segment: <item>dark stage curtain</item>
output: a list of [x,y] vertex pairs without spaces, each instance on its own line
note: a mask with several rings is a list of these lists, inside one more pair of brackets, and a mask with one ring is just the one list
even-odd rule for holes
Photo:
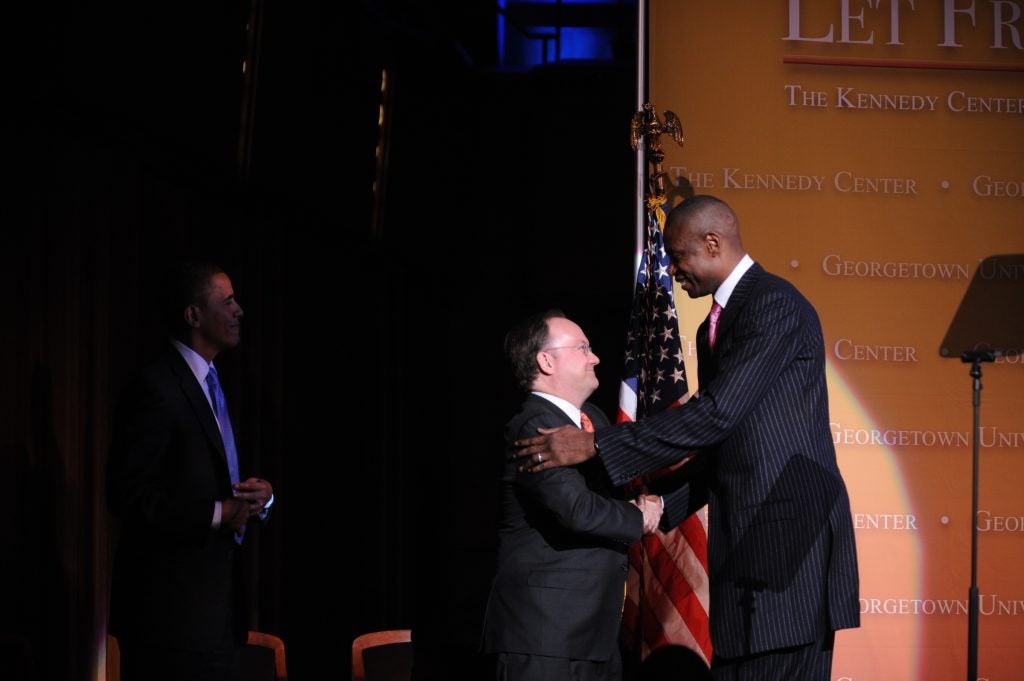
[[[252,602],[257,626],[284,639],[292,678],[346,675],[354,636],[377,629],[413,628],[422,679],[476,668],[475,647],[495,550],[495,496],[502,428],[518,401],[501,356],[502,335],[515,320],[542,307],[560,306],[586,329],[603,362],[597,402],[613,414],[633,277],[633,157],[627,142],[633,103],[632,63],[557,65],[528,72],[498,73],[471,63],[456,46],[470,16],[477,41],[492,19],[482,10],[426,20],[414,12],[383,13],[377,3],[266,2],[252,153],[245,183],[238,181],[240,27],[250,3],[185,3],[171,11],[124,1],[21,8],[0,57],[21,67],[10,81],[13,104],[3,126],[8,181],[0,255],[4,320],[0,328],[0,553],[0,643],[26,679],[92,679],[105,628],[110,566],[117,529],[104,504],[104,472],[114,404],[127,381],[161,346],[154,315],[156,276],[169,259],[188,253],[213,258],[229,272],[246,313],[241,345],[218,359],[241,445],[275,488],[279,502],[268,524],[252,537],[258,590]],[[372,189],[381,70],[393,80],[387,192],[375,214]]]

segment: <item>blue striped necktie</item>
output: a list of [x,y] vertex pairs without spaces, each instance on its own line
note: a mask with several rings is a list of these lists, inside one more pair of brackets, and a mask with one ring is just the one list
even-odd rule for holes
[[[227,461],[231,484],[233,486],[239,482],[239,473],[237,453],[229,414],[226,405],[226,401],[220,386],[216,368],[211,363],[206,378],[210,397],[214,413],[217,419],[221,434]],[[243,536],[239,533],[235,533],[236,542],[241,543]]]

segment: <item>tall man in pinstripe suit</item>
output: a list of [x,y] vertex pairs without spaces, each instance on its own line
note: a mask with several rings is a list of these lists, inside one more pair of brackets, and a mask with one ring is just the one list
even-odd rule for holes
[[676,207],[668,217],[664,236],[674,278],[691,298],[712,294],[722,309],[712,339],[706,319],[697,331],[699,393],[685,404],[652,417],[603,429],[597,436],[571,428],[539,429],[540,436],[519,440],[522,468],[536,471],[578,463],[597,454],[615,485],[665,467],[697,449],[696,460],[682,467],[685,493],[666,497],[663,529],[709,503],[710,626],[714,651],[712,670],[715,680],[829,680],[835,630],[859,626],[858,575],[849,499],[837,463],[829,426],[823,334],[815,309],[790,283],[761,269],[743,250],[736,215],[724,201],[707,195],[693,197]]

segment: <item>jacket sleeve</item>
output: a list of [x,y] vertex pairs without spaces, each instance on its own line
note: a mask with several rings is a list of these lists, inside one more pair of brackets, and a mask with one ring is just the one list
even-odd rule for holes
[[146,532],[161,535],[175,535],[201,543],[210,532],[216,495],[212,489],[205,495],[201,486],[191,484],[189,467],[180,449],[190,445],[175,420],[175,411],[164,392],[153,378],[142,377],[126,391],[115,416],[111,448],[107,468],[107,499],[110,512],[128,526],[141,526]]
[[781,287],[773,286],[764,288],[757,297],[747,302],[727,336],[718,340],[724,344],[718,362],[718,370],[707,386],[702,386],[698,396],[677,407],[633,423],[618,424],[601,431],[597,437],[601,459],[613,483],[622,484],[641,475],[658,470],[678,461],[687,452],[714,446],[724,441],[771,389],[786,366],[795,360],[804,349],[801,337],[805,311],[797,298]]
[[703,453],[698,453],[679,467],[647,483],[648,492],[662,496],[664,503],[664,511],[658,527],[663,531],[669,531],[706,505],[708,501],[708,476],[711,457]]
[[[603,495],[587,486],[587,479],[579,466],[563,468],[556,468],[536,473],[517,473],[515,484],[538,503],[543,508],[552,513],[560,526],[575,533],[617,541],[629,544],[641,538],[643,527],[643,516],[640,510],[628,502]],[[526,437],[535,434],[537,428],[563,426],[545,413],[540,413],[525,421],[513,438]],[[592,472],[604,475],[599,466],[595,466]]]

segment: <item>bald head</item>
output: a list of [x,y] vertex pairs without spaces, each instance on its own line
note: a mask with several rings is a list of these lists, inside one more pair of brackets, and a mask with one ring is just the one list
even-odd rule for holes
[[665,230],[665,246],[671,261],[671,273],[691,298],[712,294],[730,273],[745,254],[740,237],[738,220],[734,212],[724,201],[709,195],[697,195],[686,200],[674,208],[667,218]]
[[739,221],[731,207],[723,201],[711,195],[696,195],[682,202],[671,211],[666,222],[666,230],[676,225],[684,225],[696,235],[701,236],[714,232],[722,243],[722,247],[739,253],[738,261],[744,253],[740,238]]

